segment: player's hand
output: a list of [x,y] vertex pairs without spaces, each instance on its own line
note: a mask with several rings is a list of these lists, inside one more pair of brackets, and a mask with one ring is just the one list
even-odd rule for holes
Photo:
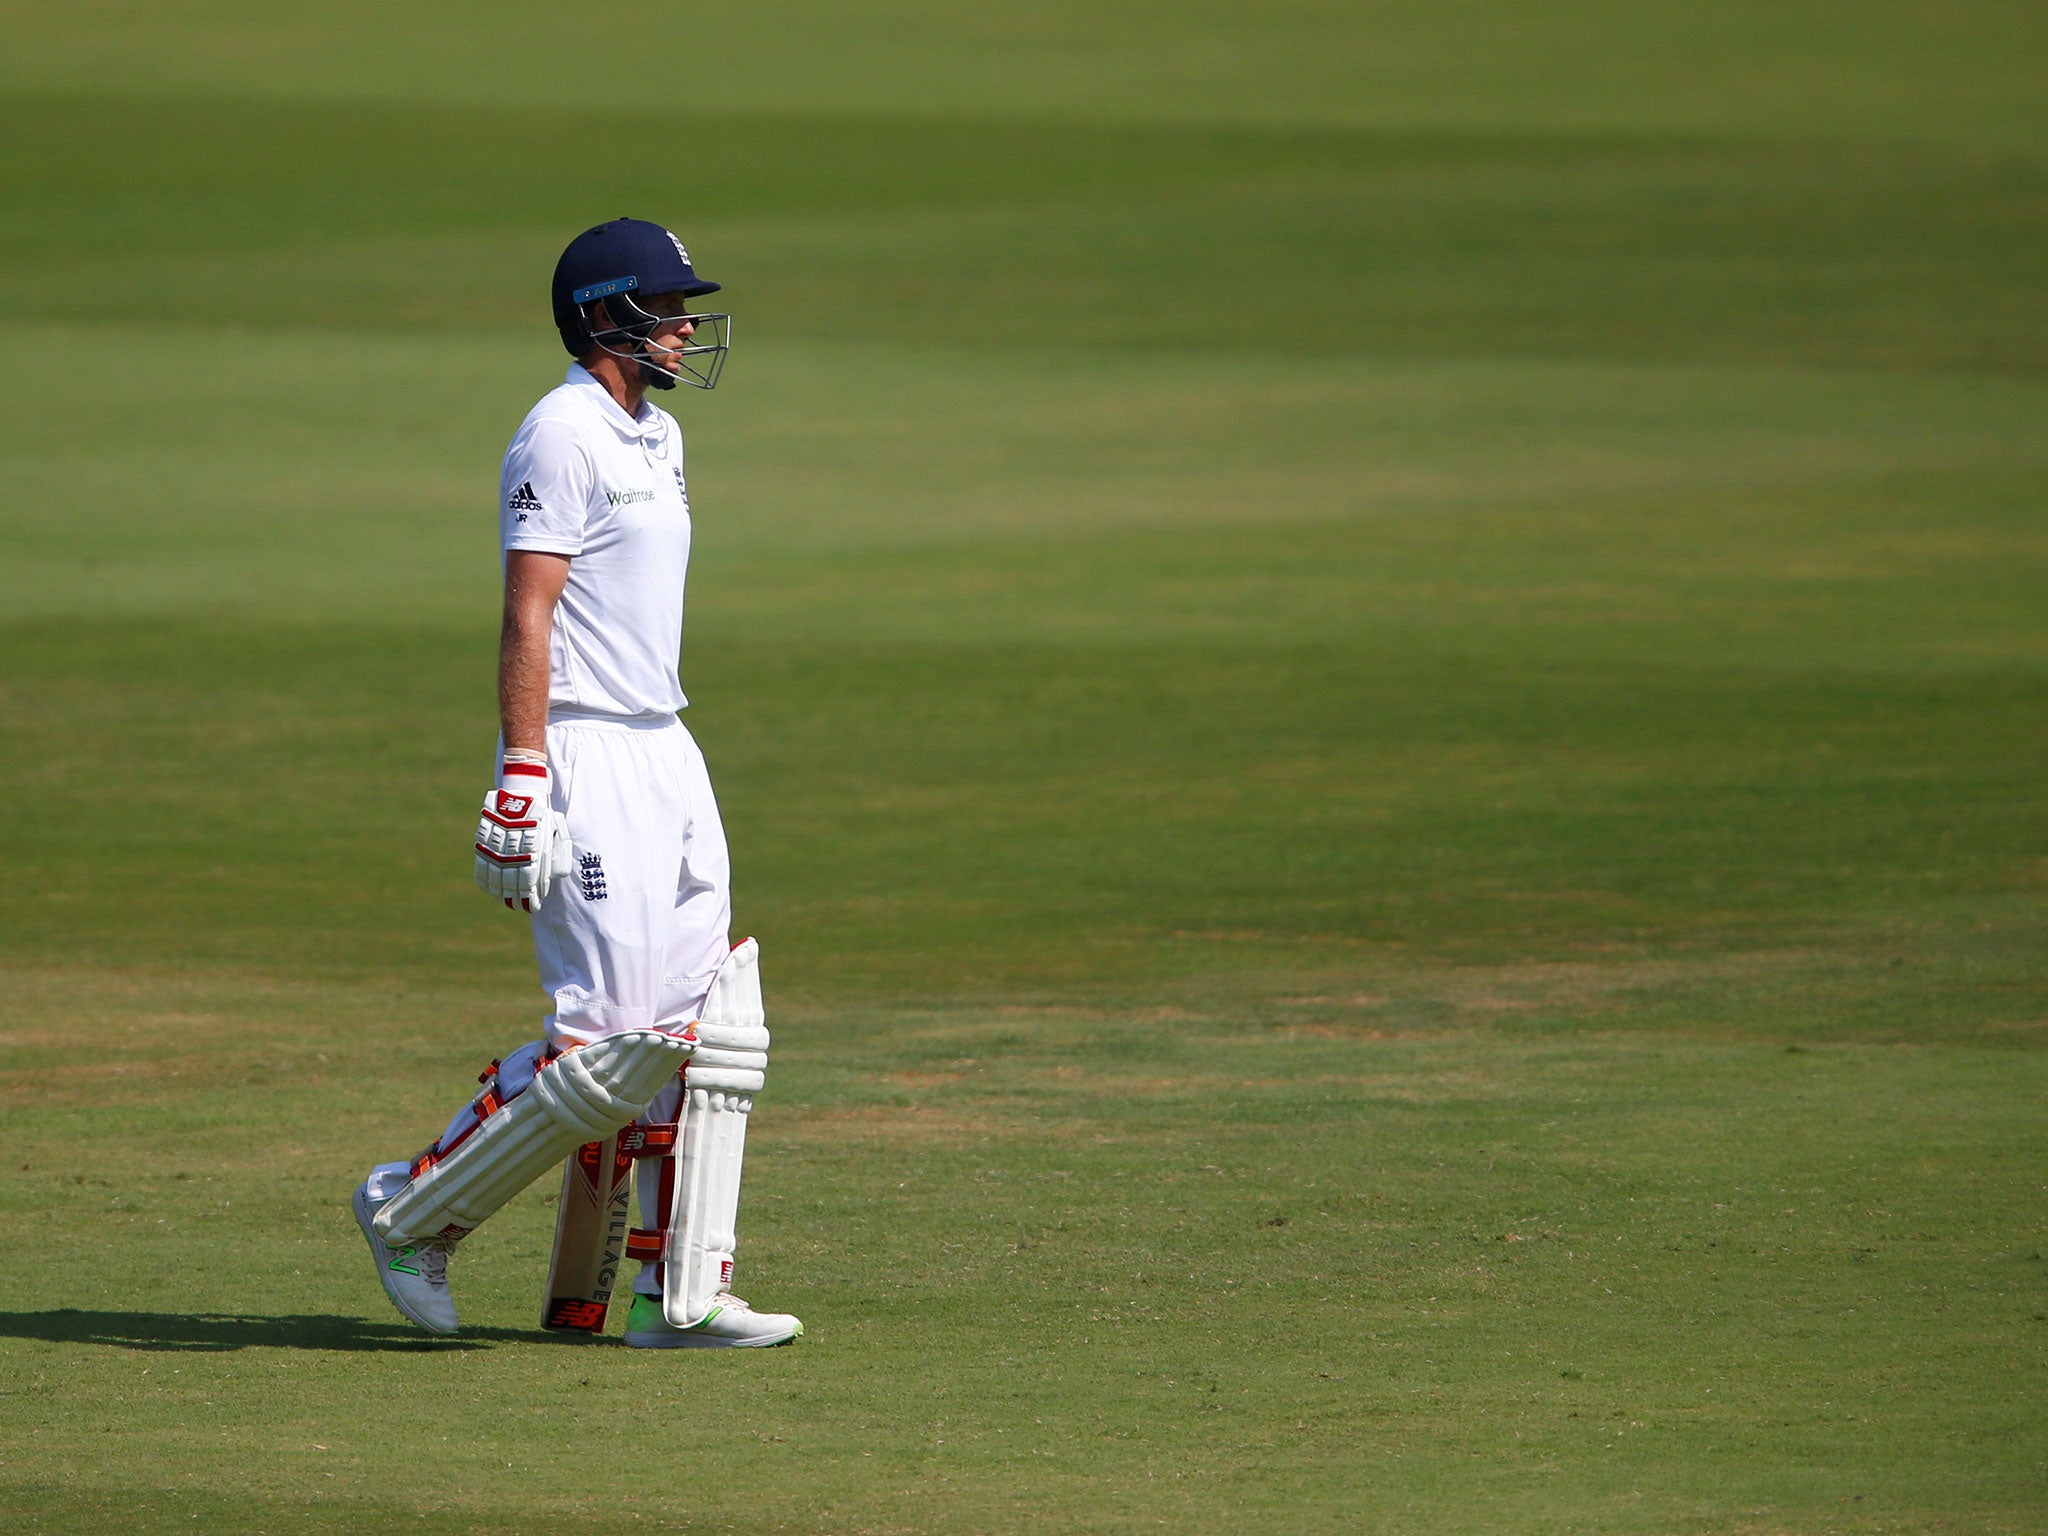
[[498,785],[485,794],[475,842],[475,877],[478,887],[514,910],[535,911],[556,881],[569,873],[573,851],[565,818],[551,807],[549,770],[544,762],[527,754],[503,762]]

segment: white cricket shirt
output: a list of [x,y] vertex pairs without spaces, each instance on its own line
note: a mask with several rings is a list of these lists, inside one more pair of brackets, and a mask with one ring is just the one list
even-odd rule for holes
[[580,364],[526,416],[507,449],[501,482],[501,549],[553,552],[573,557],[552,630],[550,714],[644,717],[672,716],[687,703],[677,675],[691,534],[681,429],[670,415],[648,402],[637,421]]

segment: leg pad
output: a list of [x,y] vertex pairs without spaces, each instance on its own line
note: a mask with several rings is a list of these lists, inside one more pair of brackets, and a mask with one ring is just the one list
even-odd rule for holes
[[584,1143],[605,1140],[636,1117],[687,1057],[695,1041],[687,1035],[655,1030],[629,1030],[579,1046],[544,1063],[521,1092],[502,1100],[487,1088],[473,1126],[452,1146],[437,1145],[422,1156],[410,1183],[378,1211],[375,1222],[380,1239],[393,1246],[428,1238],[459,1239]]
[[680,1329],[698,1326],[715,1310],[715,1297],[730,1287],[733,1272],[737,1213],[747,1120],[752,1108],[751,1094],[763,1087],[769,1040],[762,1001],[757,943],[749,938],[733,950],[716,977],[696,1028],[699,1045],[683,1074],[672,1194],[662,1255],[663,1311],[669,1324]]

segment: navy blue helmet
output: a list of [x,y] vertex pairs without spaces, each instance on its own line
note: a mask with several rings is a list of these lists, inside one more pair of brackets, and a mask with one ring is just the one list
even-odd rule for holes
[[[661,225],[624,216],[584,231],[564,250],[553,276],[552,295],[554,318],[566,350],[580,359],[594,347],[638,365],[645,384],[664,390],[684,381],[705,389],[714,388],[729,346],[730,317],[723,314],[697,314],[685,301],[718,291],[721,285],[697,274],[680,239]],[[645,344],[663,322],[688,316],[694,331],[678,348],[664,345],[663,352],[679,355],[674,371],[651,360]]]

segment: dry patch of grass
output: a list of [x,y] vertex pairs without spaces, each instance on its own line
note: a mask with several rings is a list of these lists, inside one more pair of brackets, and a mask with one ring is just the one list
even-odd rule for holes
[[1015,1138],[1039,1133],[1039,1125],[1014,1115],[980,1110],[970,1111],[931,1105],[867,1105],[851,1106],[779,1105],[774,1109],[772,1135],[781,1140],[838,1145],[849,1141],[963,1145],[998,1138]]
[[1532,961],[1490,965],[1378,966],[1365,976],[1333,977],[1326,990],[1292,992],[1269,999],[1254,1010],[1259,1026],[1282,1036],[1327,1039],[1422,1041],[1447,1028],[1455,1033],[1496,1022],[1556,1020],[1585,1021],[1606,1031],[1628,1027],[1627,1015],[1657,1007],[1659,1031],[1672,1029],[1671,1006],[1699,1001],[1698,1019],[1682,1026],[1690,1033],[1725,1035],[1724,1005],[1732,998],[1770,993],[1782,996],[1803,988],[1852,989],[1878,979],[1885,962],[1877,956],[1795,947],[1695,956]]

